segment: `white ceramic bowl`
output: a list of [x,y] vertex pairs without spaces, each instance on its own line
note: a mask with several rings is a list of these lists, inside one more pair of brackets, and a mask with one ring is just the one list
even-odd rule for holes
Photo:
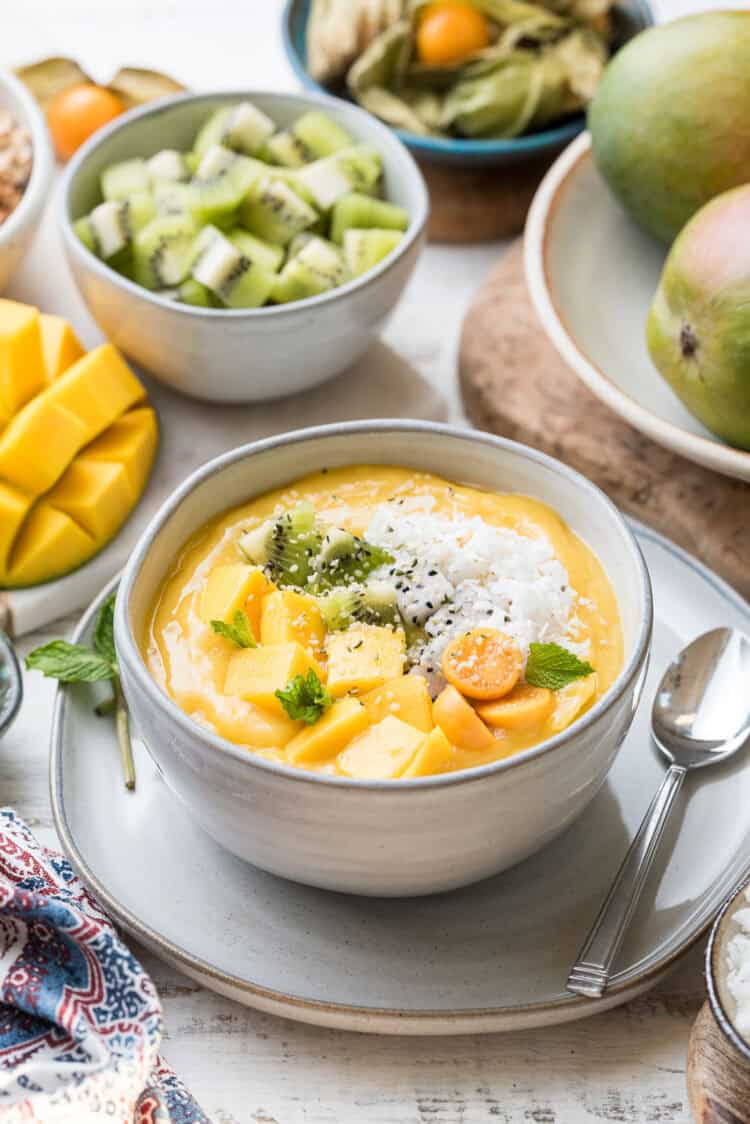
[[19,204],[0,227],[0,294],[6,289],[15,270],[29,247],[38,228],[49,192],[53,169],[53,157],[46,123],[43,115],[33,97],[23,84],[8,71],[0,70],[0,109],[8,109],[16,121],[28,130],[32,139],[33,159],[31,176]]
[[736,1003],[728,988],[728,947],[730,940],[741,930],[734,919],[739,909],[747,910],[750,905],[750,884],[746,881],[726,902],[715,921],[706,950],[706,975],[710,1005],[716,1021],[735,1053],[738,1066],[750,1072],[750,1043],[740,1032],[735,1024]]
[[[245,446],[218,458],[191,476],[158,513],[136,546],[122,580],[116,608],[116,640],[124,688],[137,727],[166,780],[197,821],[218,843],[259,867],[297,881],[331,889],[374,895],[416,895],[463,886],[510,866],[543,846],[576,818],[600,788],[632,720],[646,670],[652,623],[651,587],[641,553],[625,521],[603,493],[571,469],[529,448],[483,434],[413,421],[375,421],[309,429]],[[513,758],[454,774],[404,781],[359,781],[308,773],[266,761],[195,724],[159,687],[148,672],[139,647],[157,592],[187,539],[215,514],[322,467],[376,463],[409,466],[488,489],[529,494],[546,500],[601,558],[617,593],[624,630],[625,658],[623,670],[613,687],[582,719],[560,735]]]
[[667,249],[635,224],[611,193],[594,162],[588,132],[574,141],[551,167],[537,191],[528,216],[524,235],[526,275],[530,295],[543,328],[567,365],[600,400],[636,429],[672,452],[715,471],[750,482],[750,452],[729,446],[691,415],[652,362],[646,344],[646,318],[660,279]]
[[[357,361],[386,322],[414,268],[423,242],[428,206],[426,187],[414,160],[392,131],[359,108],[334,98],[249,91],[232,91],[207,95],[183,95],[129,112],[92,137],[69,164],[62,189],[60,221],[66,255],[81,294],[105,334],[128,356],[159,379],[186,394],[211,401],[250,402],[288,395],[312,387],[344,370]],[[99,202],[99,174],[108,164],[137,155],[148,156],[167,146],[189,149],[197,131],[213,108],[247,98],[283,127],[310,108],[322,108],[357,140],[375,145],[383,156],[385,197],[406,209],[412,221],[397,249],[369,273],[324,295],[291,304],[250,310],[216,310],[190,307],[150,292],[116,273],[84,247],[73,231],[72,223]]]

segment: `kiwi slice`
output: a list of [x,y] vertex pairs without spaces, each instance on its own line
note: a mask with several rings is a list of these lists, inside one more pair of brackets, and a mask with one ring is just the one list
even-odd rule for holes
[[134,194],[151,190],[151,181],[145,159],[134,158],[107,166],[101,173],[100,182],[102,195],[105,201],[126,199]]
[[192,278],[212,292],[225,306],[236,309],[260,307],[268,300],[275,280],[275,274],[252,261],[241,253],[229,240],[217,231],[192,267]]
[[353,192],[339,198],[332,208],[330,235],[333,242],[342,245],[345,232],[349,229],[367,229],[374,228],[388,230],[405,231],[409,224],[409,217],[406,211],[395,205],[357,192]]
[[329,528],[325,533],[316,562],[313,583],[318,590],[339,586],[360,585],[375,569],[393,562],[392,556],[382,548],[369,543],[365,540],[339,528]]
[[352,137],[327,115],[319,111],[309,111],[301,116],[292,126],[277,133],[268,140],[261,155],[276,163],[291,168],[300,167],[311,161],[328,156],[341,149],[349,147],[353,144]]
[[285,246],[300,232],[314,225],[318,218],[314,209],[299,196],[287,183],[268,175],[251,187],[239,211],[240,224],[261,239]]
[[103,259],[109,260],[132,244],[137,233],[155,217],[156,210],[153,198],[148,192],[140,192],[125,200],[112,200],[99,204],[84,220],[79,220],[80,226],[79,235],[90,250]]
[[163,215],[152,219],[135,237],[133,249],[133,266],[135,279],[146,288],[156,290],[180,285],[188,276],[197,228],[191,217],[183,215]]
[[289,259],[278,276],[272,290],[272,299],[278,303],[286,303],[319,295],[343,283],[347,277],[347,272],[343,258],[337,247],[321,238],[313,237]]
[[295,173],[295,180],[310,193],[317,208],[322,211],[328,211],[341,197],[352,192],[371,193],[376,190],[382,175],[382,159],[377,149],[365,144],[351,146],[307,165]]
[[235,105],[222,108],[214,112],[208,119],[197,135],[194,146],[197,155],[202,156],[214,145],[221,145],[247,155],[253,155],[260,150],[275,131],[275,124],[270,118],[250,102],[242,102]]
[[311,158],[306,148],[295,136],[291,129],[280,131],[270,138],[260,153],[261,158],[273,164],[288,168],[300,168]]
[[372,269],[391,253],[400,242],[403,236],[401,231],[376,229],[349,229],[344,232],[343,239],[344,258],[348,269],[353,277],[358,277]]
[[318,600],[322,619],[330,631],[339,631],[347,629],[356,623],[401,628],[403,624],[398,608],[396,589],[387,582],[374,581],[362,586],[354,586],[344,589],[335,589]]
[[260,169],[265,173],[265,165],[248,157],[240,156],[219,145],[212,147],[204,156],[190,185],[194,194],[192,204],[195,216],[199,222],[211,223],[222,217],[233,214],[258,178]]
[[185,183],[190,179],[192,172],[183,154],[174,149],[163,149],[147,160],[146,165],[150,180],[153,185],[161,182],[176,183]]
[[177,299],[181,302],[192,306],[214,308],[221,307],[220,303],[210,290],[199,282],[192,278],[188,278],[177,288]]
[[278,585],[304,588],[308,582],[321,542],[321,536],[317,527],[314,510],[310,504],[302,503],[244,534],[239,542],[240,550],[250,562],[263,567],[266,572]]
[[227,232],[226,237],[241,253],[251,261],[272,272],[278,272],[284,260],[284,251],[281,246],[270,243],[258,238],[239,227],[235,227]]

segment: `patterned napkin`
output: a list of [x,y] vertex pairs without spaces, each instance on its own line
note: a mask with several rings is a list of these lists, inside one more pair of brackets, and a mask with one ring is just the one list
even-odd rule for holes
[[161,1006],[152,982],[116,934],[112,924],[60,854],[40,847],[27,827],[11,809],[0,809],[0,1119],[7,1124],[170,1124],[211,1124],[183,1085],[158,1055],[162,1032]]

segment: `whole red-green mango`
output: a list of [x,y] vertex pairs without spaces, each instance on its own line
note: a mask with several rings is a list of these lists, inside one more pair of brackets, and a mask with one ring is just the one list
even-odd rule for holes
[[750,183],[714,198],[695,215],[675,241],[667,259],[647,323],[647,346],[655,365],[691,413],[709,429],[731,445],[750,450]]
[[616,54],[605,70],[588,113],[595,161],[616,197],[639,224],[668,244],[702,205],[722,192],[750,180],[750,11],[708,11],[643,31]]

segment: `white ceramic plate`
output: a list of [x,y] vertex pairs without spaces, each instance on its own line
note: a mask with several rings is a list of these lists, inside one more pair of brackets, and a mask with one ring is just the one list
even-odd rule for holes
[[[664,539],[640,527],[636,529],[653,579],[656,616],[652,664],[643,704],[605,786],[578,822],[540,853],[510,871],[460,892],[412,900],[362,899],[311,889],[264,874],[225,852],[195,826],[162,781],[143,746],[137,745],[138,788],[130,795],[122,787],[112,723],[92,715],[92,701],[104,693],[101,687],[76,687],[59,693],[52,738],[51,783],[54,817],[64,847],[77,870],[118,922],[158,953],[203,984],[248,1005],[309,1022],[348,1029],[401,1034],[454,1033],[515,1029],[572,1020],[620,1003],[651,986],[704,931],[732,886],[750,869],[750,757],[742,754],[686,786],[683,803],[620,957],[610,993],[599,1002],[566,995],[564,988],[569,969],[664,770],[648,743],[649,704],[662,668],[684,643],[711,627],[733,624],[750,631],[750,607],[722,581]],[[96,604],[82,623],[80,637],[89,637]]]
[[666,255],[666,248],[634,225],[619,205],[594,166],[588,132],[572,143],[553,165],[540,186],[529,213],[525,234],[526,273],[530,294],[545,331],[563,359],[597,397],[637,429],[661,445],[701,465],[727,475],[750,481],[750,452],[732,448],[711,433],[687,411],[651,362],[645,342],[645,322]]

